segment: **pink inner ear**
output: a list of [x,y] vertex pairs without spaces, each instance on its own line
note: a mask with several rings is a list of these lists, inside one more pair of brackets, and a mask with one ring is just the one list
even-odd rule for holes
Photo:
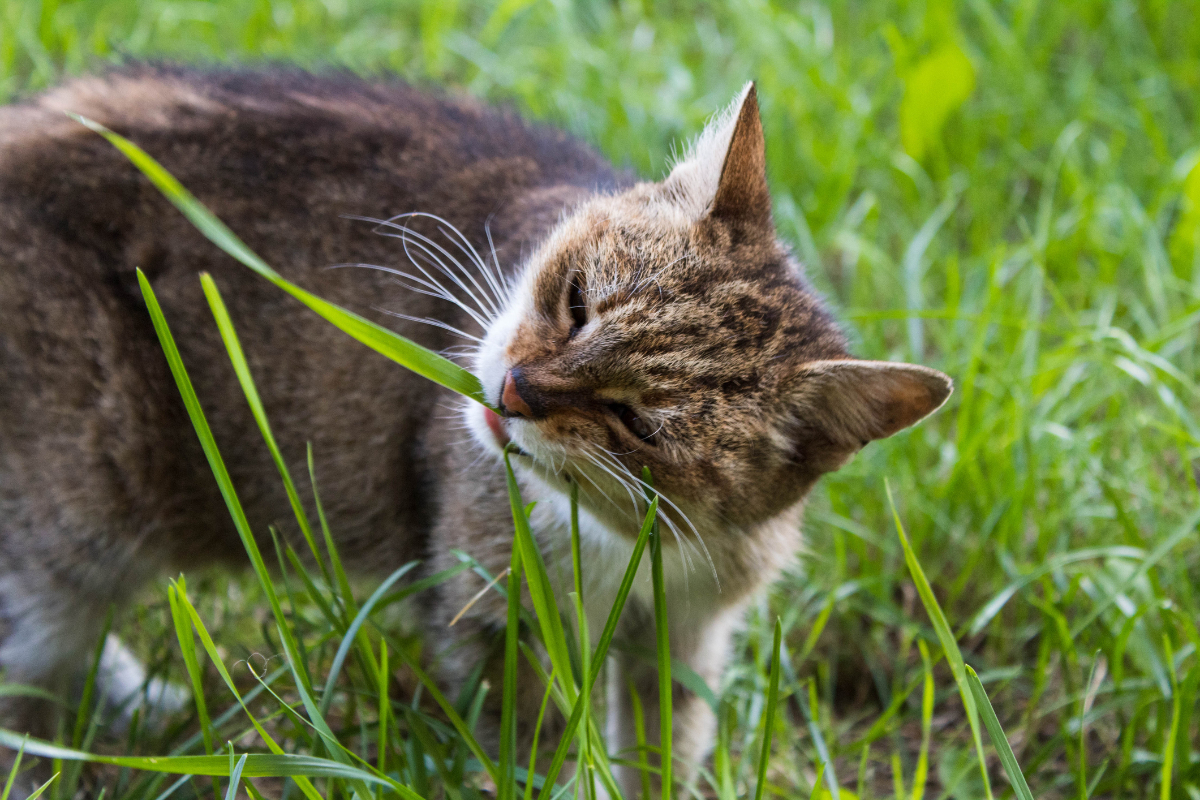
[[951,379],[936,370],[909,364],[846,359],[810,363],[801,375],[797,389],[804,414],[822,427],[833,440],[857,446],[865,442],[890,436],[914,424],[941,406],[951,392]]
[[881,438],[893,435],[899,431],[916,423],[940,406],[945,397],[936,398],[928,385],[907,375],[906,379],[892,381],[889,394],[885,401],[885,410],[880,419],[884,431]]

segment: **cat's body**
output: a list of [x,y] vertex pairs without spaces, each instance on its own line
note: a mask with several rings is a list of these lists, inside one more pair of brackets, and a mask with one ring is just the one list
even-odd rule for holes
[[[196,274],[209,270],[224,294],[286,460],[302,474],[306,441],[313,441],[318,482],[344,560],[357,572],[384,574],[415,558],[428,573],[457,563],[451,549],[466,550],[496,575],[508,565],[512,525],[499,453],[508,438],[523,448],[513,459],[552,573],[571,575],[563,475],[580,483],[586,596],[594,633],[603,623],[642,511],[633,477],[649,466],[662,493],[673,652],[715,685],[744,602],[776,575],[799,545],[799,504],[819,474],[837,468],[863,444],[914,422],[941,404],[949,390],[944,376],[922,368],[849,361],[843,338],[772,233],[754,94],[713,125],[663,184],[634,184],[573,139],[468,101],[440,99],[401,85],[291,74],[215,73],[143,69],[73,82],[32,102],[0,110],[0,664],[10,680],[46,684],[79,668],[110,604],[120,604],[155,574],[239,561],[242,551],[180,402],[136,286],[135,266],[153,283],[257,535],[268,543],[268,524],[291,522],[287,502],[203,299]],[[460,343],[446,330],[380,313],[433,318],[484,339],[471,364],[504,420],[415,376],[354,342],[207,243],[112,146],[60,113],[65,109],[91,117],[130,138],[156,157],[269,263],[306,289],[372,317],[434,350]],[[401,219],[475,270],[480,320],[450,302],[401,288],[387,272],[326,267],[361,262],[415,273],[401,239],[377,235],[360,217],[383,219],[413,211],[436,215],[463,233],[487,264],[474,266],[429,217]],[[445,626],[485,582],[466,571],[427,597],[428,625],[445,681],[462,681],[504,624],[503,601],[488,592],[453,629]],[[712,736],[710,713],[695,697],[678,693],[676,753],[696,764]],[[620,635],[653,649],[648,576],[639,576]],[[619,688],[632,678],[653,710],[654,673],[632,656],[617,656],[608,683]],[[625,692],[613,690],[609,701],[613,750],[633,745]],[[36,727],[38,708],[0,707],[0,726]],[[524,717],[534,716],[542,690],[531,677],[522,682]],[[493,290],[483,273],[493,262],[508,283]]]

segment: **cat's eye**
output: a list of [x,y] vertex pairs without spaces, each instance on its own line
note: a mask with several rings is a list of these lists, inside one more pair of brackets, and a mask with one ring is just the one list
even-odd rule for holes
[[643,441],[653,444],[657,430],[647,420],[640,416],[631,408],[622,404],[611,404],[609,408],[629,431]]
[[573,335],[580,329],[586,325],[588,321],[587,307],[579,273],[574,273],[568,285],[568,294],[567,298],[568,312],[572,321],[571,335]]

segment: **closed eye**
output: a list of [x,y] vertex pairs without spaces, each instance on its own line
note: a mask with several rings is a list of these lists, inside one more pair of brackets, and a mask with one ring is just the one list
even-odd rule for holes
[[645,419],[637,414],[632,408],[623,404],[615,403],[609,405],[609,409],[632,434],[644,442],[653,444],[658,430]]
[[573,336],[588,323],[588,311],[581,284],[582,278],[578,272],[572,275],[568,285],[567,302],[567,310],[572,323],[570,335]]

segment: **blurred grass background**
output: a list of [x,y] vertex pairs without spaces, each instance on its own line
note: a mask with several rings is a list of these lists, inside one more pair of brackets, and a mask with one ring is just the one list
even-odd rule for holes
[[[662,176],[670,153],[751,77],[759,82],[777,223],[852,332],[859,355],[929,363],[956,377],[957,391],[946,408],[916,430],[871,447],[817,489],[807,516],[809,546],[796,573],[774,588],[752,619],[724,690],[750,750],[761,711],[773,615],[781,614],[792,661],[784,683],[795,701],[781,709],[771,789],[784,797],[807,797],[826,747],[843,788],[858,795],[977,798],[982,789],[959,700],[943,664],[938,667],[927,787],[913,775],[922,738],[919,640],[940,652],[905,568],[882,488],[888,478],[910,536],[968,659],[980,673],[1037,797],[1200,797],[1199,633],[1200,329],[1200,3],[1162,0],[1023,0],[704,3],[546,0],[383,2],[379,0],[0,0],[0,98],[9,102],[69,75],[138,57],[211,64],[278,62],[378,74],[462,89],[563,126],[649,178]],[[210,579],[209,618],[236,653],[255,650],[254,587]],[[150,602],[125,623],[125,635],[181,676],[162,605]],[[997,792],[1008,788],[992,763]]]

